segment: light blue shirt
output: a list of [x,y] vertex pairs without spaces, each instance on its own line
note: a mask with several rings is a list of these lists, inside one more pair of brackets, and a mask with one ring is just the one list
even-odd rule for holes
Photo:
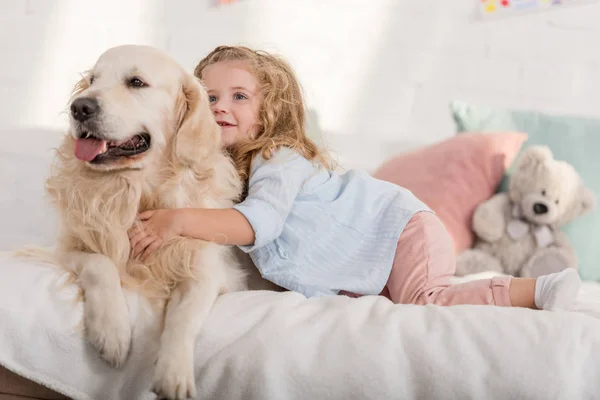
[[264,278],[284,288],[301,293],[307,297],[339,294],[341,290],[364,295],[379,294],[388,280],[399,236],[414,213],[431,210],[407,189],[372,177],[365,172],[352,170],[340,175],[308,160],[289,148],[280,148],[269,161],[259,155],[253,160],[250,173],[248,195],[245,200],[234,207],[247,218],[255,233],[255,244],[239,247],[251,257]]

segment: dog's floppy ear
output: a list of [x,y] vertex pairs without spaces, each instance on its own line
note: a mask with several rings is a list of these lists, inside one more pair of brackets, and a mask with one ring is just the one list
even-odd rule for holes
[[186,73],[177,106],[179,109],[179,127],[174,138],[174,156],[175,160],[184,165],[191,166],[205,158],[208,153],[212,152],[214,148],[221,146],[219,127],[214,118],[211,111],[207,92],[196,77]]

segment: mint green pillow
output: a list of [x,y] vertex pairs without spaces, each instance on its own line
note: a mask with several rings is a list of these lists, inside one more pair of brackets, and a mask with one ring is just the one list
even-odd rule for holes
[[[515,131],[527,133],[528,139],[521,148],[521,152],[533,145],[546,145],[551,149],[556,159],[567,161],[578,170],[587,187],[594,191],[600,200],[600,119],[585,117],[547,114],[539,112],[520,110],[498,109],[455,101],[450,106],[458,133],[467,132],[484,132]],[[582,279],[600,281],[600,202],[595,209],[571,222],[563,228],[575,250],[579,260],[579,269]],[[506,191],[508,181],[515,166],[515,162],[507,171],[498,191]]]

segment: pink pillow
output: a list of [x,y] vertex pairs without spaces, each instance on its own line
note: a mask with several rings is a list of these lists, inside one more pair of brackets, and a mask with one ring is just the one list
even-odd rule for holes
[[473,245],[474,237],[471,226],[471,219],[476,207],[494,194],[506,170],[514,160],[527,138],[527,134],[516,132],[503,132],[501,133],[463,133],[443,141],[396,157],[386,162],[373,174],[376,178],[388,181],[404,187],[410,190],[433,210],[445,225],[454,241],[456,253],[469,248]]

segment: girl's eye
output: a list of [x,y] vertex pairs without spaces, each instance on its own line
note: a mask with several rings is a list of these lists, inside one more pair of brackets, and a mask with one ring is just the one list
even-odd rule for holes
[[247,99],[247,96],[241,93],[237,93],[234,95],[234,99],[237,100],[242,100]]
[[209,102],[212,103],[216,101],[216,96],[212,95],[210,95],[209,98]]

